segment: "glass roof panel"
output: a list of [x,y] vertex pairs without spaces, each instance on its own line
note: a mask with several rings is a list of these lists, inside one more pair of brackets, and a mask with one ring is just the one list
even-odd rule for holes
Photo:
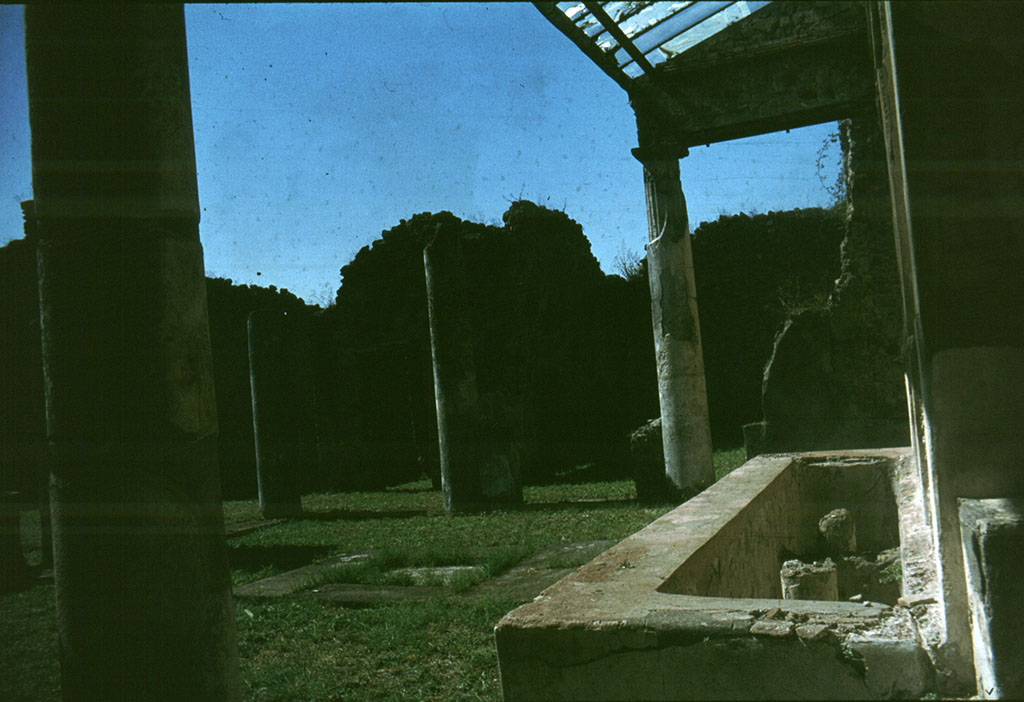
[[705,1],[690,5],[666,21],[653,27],[648,31],[632,38],[639,49],[646,53],[651,51],[669,39],[703,22],[720,11],[734,3],[727,1]]
[[582,3],[574,2],[560,2],[556,4],[560,10],[571,20],[575,21],[577,15],[582,12],[585,12],[585,8]]
[[735,22],[744,18],[753,12],[769,4],[769,0],[748,0],[744,2],[737,2],[707,18],[686,32],[662,44],[658,48],[666,58],[670,58],[683,52],[719,32]]
[[636,78],[643,75],[644,71],[635,61],[626,66],[622,69],[625,74],[630,78]]
[[[734,3],[727,1],[716,2],[710,1],[689,4],[674,15],[668,15],[663,18],[660,23],[652,24],[643,31],[635,33],[631,37],[635,45],[642,53],[647,54],[653,51],[662,44],[676,37],[720,11],[728,7]],[[623,50],[616,54],[618,65],[623,66],[631,62],[629,55]],[[656,61],[660,61],[663,57],[655,57]]]
[[683,2],[659,2],[646,8],[642,11],[620,22],[620,26],[626,35],[633,39],[638,35],[647,31],[661,23],[674,18],[681,14],[686,15],[705,3]]
[[[549,8],[563,15],[571,24],[550,15],[550,19],[582,48],[587,41],[613,59],[620,72],[612,76],[618,81],[634,78],[669,58],[676,56],[768,4],[770,0],[687,0],[683,1],[635,1],[535,3],[546,15]],[[615,73],[611,66],[601,66],[611,75]],[[642,55],[647,61],[639,61],[637,55]]]
[[[630,5],[628,8],[619,8],[617,24],[627,37],[631,39],[670,19],[675,15],[686,10],[694,2],[641,2],[623,3],[608,3],[609,7],[613,6]],[[609,12],[609,17],[616,18]],[[602,49],[608,50],[603,44]]]

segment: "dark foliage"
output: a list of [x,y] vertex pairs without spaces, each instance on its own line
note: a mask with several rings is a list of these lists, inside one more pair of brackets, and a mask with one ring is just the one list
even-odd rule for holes
[[[372,385],[356,395],[392,394],[392,403],[379,396],[377,408],[356,407],[352,434],[361,426],[383,426],[364,418],[386,406],[408,431],[390,423],[391,436],[415,437],[415,452],[421,463],[433,468],[436,441],[422,248],[439,226],[454,228],[462,238],[467,294],[465,312],[470,321],[480,393],[502,393],[523,402],[524,427],[521,435],[525,480],[535,482],[580,463],[599,461],[621,465],[627,432],[650,410],[650,384],[646,389],[648,409],[644,409],[642,378],[653,379],[653,358],[644,358],[650,346],[649,320],[646,336],[633,334],[630,293],[638,285],[603,274],[579,225],[562,213],[521,200],[508,208],[501,228],[465,222],[448,213],[419,214],[388,231],[373,246],[364,248],[342,271],[343,280],[335,307],[327,313],[345,344],[378,359],[352,382]],[[399,345],[404,351],[405,370],[386,360]],[[629,364],[645,365],[651,372],[626,371]],[[373,443],[369,430],[363,429],[364,439]],[[407,393],[393,387],[405,385]]]
[[[219,425],[222,485],[226,497],[254,497],[256,477],[246,323],[252,310],[276,310],[303,320],[311,336],[308,353],[313,379],[308,401],[316,409],[316,469],[303,476],[306,489],[370,489],[414,479],[425,471],[437,478],[437,438],[422,248],[439,226],[454,228],[462,239],[467,291],[465,311],[470,321],[480,392],[503,394],[521,403],[524,481],[538,483],[587,463],[596,477],[624,475],[629,432],[658,413],[646,262],[640,261],[628,278],[603,274],[579,225],[564,214],[523,201],[512,203],[499,227],[463,221],[448,212],[418,214],[387,231],[344,267],[335,305],[321,311],[286,290],[233,284],[228,279],[206,279]],[[693,245],[713,436],[717,446],[739,445],[741,424],[760,419],[762,374],[776,331],[790,312],[823,305],[839,270],[839,244],[846,224],[835,210],[802,210],[764,215],[723,217],[696,230]],[[6,489],[32,490],[37,461],[19,458],[45,436],[34,245],[26,238],[0,248],[1,324],[0,368],[5,401],[0,409],[0,438],[3,442],[3,479]]]

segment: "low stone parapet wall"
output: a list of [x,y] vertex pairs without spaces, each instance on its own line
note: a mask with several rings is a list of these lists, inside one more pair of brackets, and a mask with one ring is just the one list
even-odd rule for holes
[[867,601],[821,601],[781,599],[779,567],[788,556],[817,549],[817,520],[832,509],[843,506],[864,524],[866,538],[880,548],[898,538],[896,508],[891,479],[908,458],[908,449],[759,456],[687,502],[606,551],[499,621],[495,633],[505,700],[825,699],[879,698],[919,696],[930,688],[932,675],[928,654],[917,641],[912,614],[908,608]]

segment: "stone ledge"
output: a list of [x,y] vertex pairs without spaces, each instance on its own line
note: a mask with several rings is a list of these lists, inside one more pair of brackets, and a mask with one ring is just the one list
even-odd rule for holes
[[880,461],[895,466],[906,458],[905,448],[757,457],[683,505],[614,546],[503,618],[494,629],[505,700],[721,699],[878,698],[921,695],[932,681],[928,659],[918,644],[908,610],[874,603],[809,601],[679,594],[689,580],[679,575],[688,560],[718,549],[732,550],[736,543],[721,536],[745,522],[793,508],[794,468],[801,463],[845,466],[850,470],[877,470]]

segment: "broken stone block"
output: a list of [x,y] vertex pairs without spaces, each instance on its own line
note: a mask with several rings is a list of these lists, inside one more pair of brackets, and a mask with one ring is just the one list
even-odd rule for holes
[[836,565],[829,557],[823,561],[808,563],[795,559],[787,561],[783,564],[780,573],[783,599],[837,601],[838,597],[837,570]]
[[762,620],[755,622],[751,627],[749,632],[753,635],[761,635],[777,637],[785,637],[791,635],[794,629],[794,625],[787,621]]
[[653,503],[675,500],[680,496],[666,477],[661,417],[649,421],[632,432],[630,436],[630,454],[631,472],[635,483],[638,501],[645,503]]
[[796,627],[795,632],[800,639],[807,641],[818,641],[823,640],[829,637],[831,633],[829,627],[825,624],[818,623],[814,624],[806,624]]
[[827,545],[828,552],[836,555],[855,552],[857,548],[856,543],[856,530],[853,518],[848,509],[840,508],[827,513],[819,522],[818,528]]
[[926,595],[920,595],[902,596],[898,598],[897,603],[899,606],[909,608],[916,607],[922,605],[935,604],[937,601],[934,596]]

